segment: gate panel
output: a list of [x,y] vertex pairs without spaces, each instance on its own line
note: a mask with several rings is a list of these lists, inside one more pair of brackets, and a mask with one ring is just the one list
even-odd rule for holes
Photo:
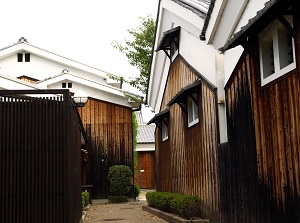
[[[37,223],[50,223],[54,222],[71,223],[79,222],[81,217],[81,201],[80,193],[81,189],[80,178],[80,133],[74,112],[70,108],[68,91],[57,93],[64,93],[64,97],[48,97],[40,98],[17,96],[18,91],[13,92],[13,96],[7,91],[0,91],[0,126],[0,177],[1,181],[0,188],[0,222]],[[43,93],[45,92],[37,91],[33,93]]]

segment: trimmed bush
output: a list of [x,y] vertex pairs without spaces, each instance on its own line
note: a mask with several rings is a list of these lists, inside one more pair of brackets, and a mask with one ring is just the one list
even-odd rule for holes
[[123,203],[128,201],[128,198],[125,196],[108,196],[108,199],[110,203]]
[[134,195],[136,199],[138,197],[140,193],[140,189],[138,185],[134,184]]
[[86,207],[87,205],[88,207],[89,201],[89,192],[82,192],[82,208]]
[[164,192],[148,192],[146,195],[147,202],[150,207],[156,208],[163,211],[176,214],[186,219],[192,219],[200,214],[200,200],[198,197],[194,196],[184,195],[176,193]]
[[129,192],[131,188],[130,184],[130,180],[132,176],[132,172],[130,168],[130,167],[123,165],[115,165],[109,168],[108,176],[109,184],[109,189],[114,195],[121,196],[125,196]]
[[173,211],[176,214],[186,219],[193,219],[193,217],[198,216],[199,216],[200,212],[200,200],[198,197],[185,195],[177,195],[179,196],[175,196],[175,198],[170,201],[170,207]]

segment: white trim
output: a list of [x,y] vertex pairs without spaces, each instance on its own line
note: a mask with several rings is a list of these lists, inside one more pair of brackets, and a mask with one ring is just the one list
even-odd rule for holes
[[[188,123],[188,127],[190,127],[198,123],[199,121],[199,106],[194,102],[190,96],[187,99],[187,115]],[[195,113],[195,109],[197,109],[197,113]],[[190,105],[189,101],[190,103],[191,101],[191,107]],[[190,112],[191,110],[191,114]]]
[[[260,64],[261,86],[263,86],[280,77],[292,70],[296,68],[296,64],[295,47],[294,38],[292,38],[292,39],[293,61],[294,62],[282,68],[280,68],[280,61],[281,61],[279,53],[279,43],[278,34],[279,36],[278,30],[281,28],[285,29],[281,23],[277,20],[276,20],[272,23],[259,34],[259,44]],[[270,39],[271,42],[272,40],[274,67],[274,73],[266,77],[264,77],[264,66],[266,62],[266,58],[262,55],[264,55],[263,52],[262,44],[266,39]],[[291,19],[289,22],[291,23]]]
[[168,134],[169,136],[168,131],[168,127],[164,122],[163,120],[162,123],[162,128],[161,132],[162,136],[162,141],[164,141],[168,140]]

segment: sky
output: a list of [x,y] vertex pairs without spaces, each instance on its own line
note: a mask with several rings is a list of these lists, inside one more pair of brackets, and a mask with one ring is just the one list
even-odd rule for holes
[[[46,1],[38,0],[10,0],[2,2],[0,13],[0,48],[5,47],[17,42],[20,37],[25,37],[30,44],[99,69],[120,76],[136,76],[140,73],[136,68],[131,66],[128,61],[126,56],[113,47],[111,43],[115,41],[122,43],[131,37],[126,30],[136,28],[141,24],[140,16],[145,17],[150,14],[156,20],[158,5],[158,0],[83,0],[51,0]],[[148,114],[147,121],[153,114]],[[149,109],[145,109],[144,117]]]

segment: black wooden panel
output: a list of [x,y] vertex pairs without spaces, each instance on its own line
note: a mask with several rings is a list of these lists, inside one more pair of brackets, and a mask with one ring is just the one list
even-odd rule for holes
[[[48,97],[43,98],[25,97],[17,96],[18,91],[12,92],[0,91],[0,126],[0,177],[1,181],[0,188],[0,222],[37,223],[50,223],[54,222],[69,223],[78,223],[81,218],[81,171],[80,148],[80,132],[74,111],[70,107],[69,92],[57,92],[64,93],[64,100],[60,97]],[[42,91],[29,92],[27,93],[46,93]]]

